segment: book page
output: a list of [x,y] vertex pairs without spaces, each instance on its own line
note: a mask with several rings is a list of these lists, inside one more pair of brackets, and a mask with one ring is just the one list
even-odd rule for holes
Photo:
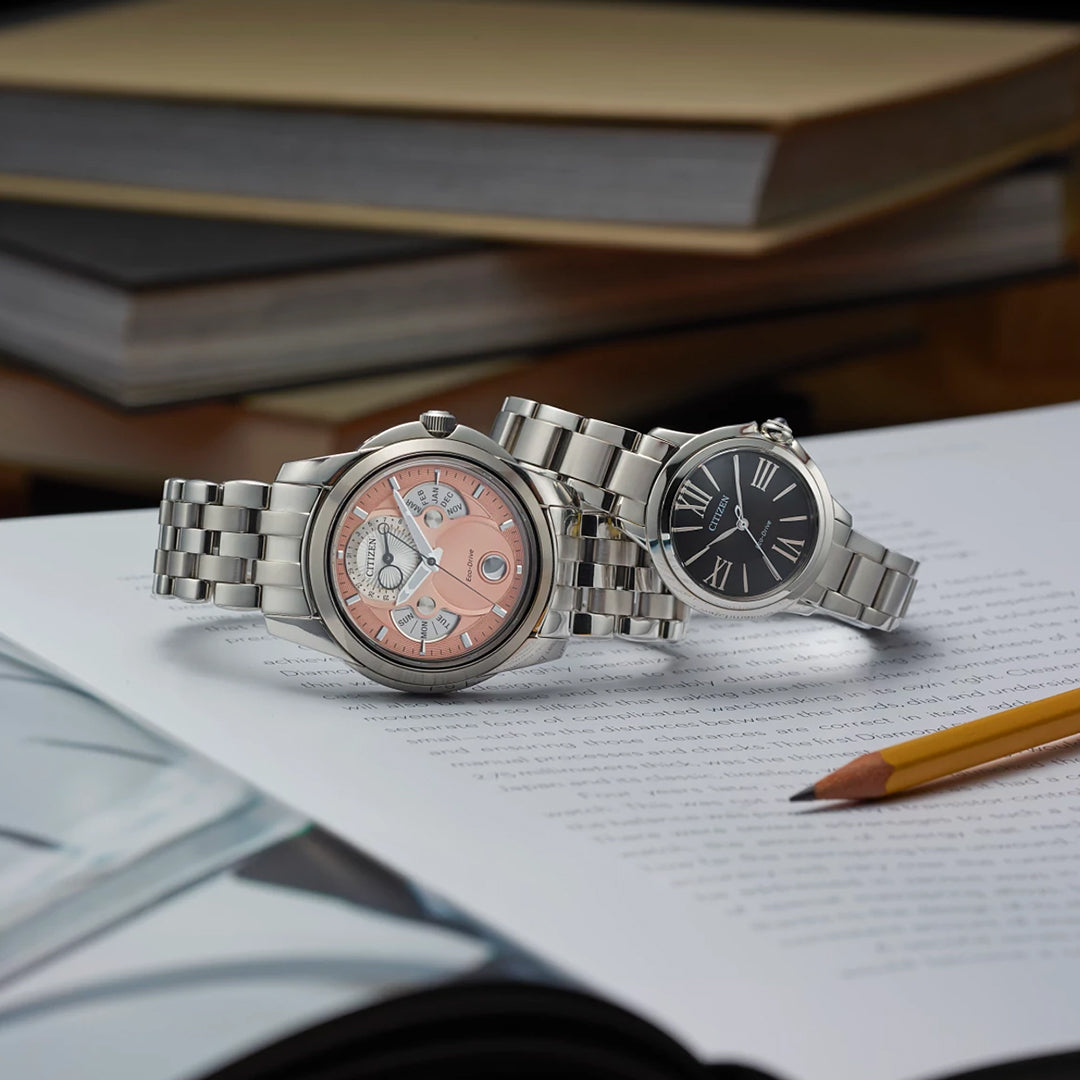
[[1078,1045],[1080,982],[1079,752],[1068,743],[1035,751],[890,801],[856,806],[790,804],[788,796],[860,753],[1080,684],[1080,571],[1071,550],[1080,522],[1067,460],[1080,408],[1059,408],[815,440],[809,447],[861,531],[925,562],[905,627],[888,636],[794,615],[738,622],[697,616],[688,641],[676,647],[575,641],[560,662],[504,675],[458,695],[420,700],[366,683],[340,662],[268,637],[259,618],[151,598],[147,571],[157,532],[146,512],[8,522],[0,527],[1,633],[455,902],[603,993],[662,1025],[705,1060],[745,1062],[796,1080],[906,1080]]

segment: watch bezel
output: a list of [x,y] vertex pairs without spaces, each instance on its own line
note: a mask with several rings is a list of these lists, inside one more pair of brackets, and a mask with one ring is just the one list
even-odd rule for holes
[[[645,533],[655,567],[664,583],[675,597],[699,611],[732,616],[760,616],[793,609],[800,602],[820,575],[832,544],[835,522],[832,497],[821,472],[798,443],[786,446],[761,433],[742,427],[736,435],[730,428],[715,429],[690,438],[664,463],[650,491],[646,506]],[[806,483],[812,499],[818,527],[813,550],[801,569],[790,579],[773,590],[749,600],[720,596],[701,587],[682,566],[674,552],[671,533],[671,508],[682,482],[704,462],[719,453],[743,448],[772,454],[797,473]]]
[[[382,434],[362,447],[362,455],[339,475],[313,511],[302,554],[305,582],[317,616],[335,642],[362,672],[381,684],[409,692],[440,692],[454,690],[481,681],[508,664],[535,631],[549,605],[554,584],[555,546],[551,523],[527,473],[499,446],[475,430],[459,426],[448,436],[432,436],[419,424],[409,424]],[[534,551],[533,595],[523,600],[511,631],[492,647],[460,661],[436,661],[423,666],[387,656],[368,643],[352,628],[340,610],[331,581],[329,551],[338,518],[355,490],[391,465],[416,458],[433,456],[460,460],[463,467],[479,468],[498,479],[519,502]]]

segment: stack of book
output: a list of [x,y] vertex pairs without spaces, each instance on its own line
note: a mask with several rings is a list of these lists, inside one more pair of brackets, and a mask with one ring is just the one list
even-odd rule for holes
[[335,451],[426,405],[448,401],[479,426],[510,389],[622,420],[786,369],[908,344],[920,330],[907,299],[1070,268],[1067,153],[1077,133],[1077,32],[1051,25],[650,5],[429,0],[152,0],[26,22],[0,33],[0,351],[0,462],[41,470],[102,472],[140,487],[162,471],[193,471],[212,433],[219,452],[207,469],[268,474],[282,457]]

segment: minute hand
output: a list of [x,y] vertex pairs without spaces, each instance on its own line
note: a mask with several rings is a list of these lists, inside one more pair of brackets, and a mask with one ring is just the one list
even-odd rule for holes
[[746,531],[750,538],[757,548],[770,571],[778,582],[782,575],[778,572],[773,564],[762,548],[760,544],[749,527],[748,522]]
[[431,557],[434,550],[417,523],[403,497],[397,489],[393,488],[392,493],[407,529],[419,553],[424,561]]

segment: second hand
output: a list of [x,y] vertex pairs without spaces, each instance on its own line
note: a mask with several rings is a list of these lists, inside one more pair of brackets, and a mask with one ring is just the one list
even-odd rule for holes
[[[450,571],[445,567],[440,565],[436,565],[433,570],[445,573],[454,580],[461,584],[470,591],[485,601],[485,603],[490,603],[489,598],[462,579]],[[393,538],[407,547],[416,554],[422,562],[426,562],[426,559],[414,545],[395,535],[391,534]]]

